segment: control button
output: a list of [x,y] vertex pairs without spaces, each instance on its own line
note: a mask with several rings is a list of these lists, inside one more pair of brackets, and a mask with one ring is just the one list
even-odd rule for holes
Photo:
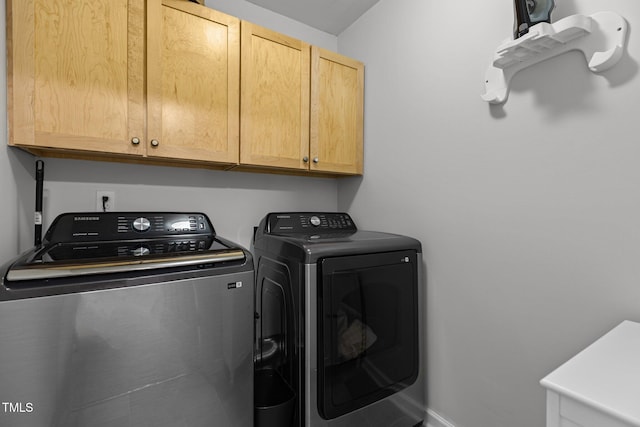
[[150,254],[150,250],[148,247],[144,246],[142,246],[135,248],[132,252],[132,254],[135,256],[143,256],[148,255]]
[[133,228],[138,231],[142,232],[147,231],[150,227],[150,222],[148,219],[143,217],[139,217],[133,221]]
[[317,216],[312,216],[310,219],[310,223],[315,227],[319,226],[321,223],[321,221],[319,217]]

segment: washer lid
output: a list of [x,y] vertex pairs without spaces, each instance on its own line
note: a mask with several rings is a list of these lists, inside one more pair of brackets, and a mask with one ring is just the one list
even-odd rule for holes
[[147,256],[143,253],[136,255],[119,258],[109,257],[86,260],[81,259],[76,261],[17,263],[10,267],[6,275],[6,282],[18,282],[68,277],[73,277],[114,273],[135,273],[148,270],[205,265],[212,265],[229,261],[242,261],[246,259],[244,251],[240,249],[227,249],[189,253],[183,253],[171,255],[155,255]]

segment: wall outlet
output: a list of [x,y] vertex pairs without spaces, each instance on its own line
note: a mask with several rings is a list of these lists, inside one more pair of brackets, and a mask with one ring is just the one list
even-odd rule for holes
[[98,190],[96,193],[96,211],[101,212],[110,212],[115,210],[115,191],[106,191]]

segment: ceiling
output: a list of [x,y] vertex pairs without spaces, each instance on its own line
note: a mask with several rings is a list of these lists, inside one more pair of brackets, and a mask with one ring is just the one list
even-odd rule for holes
[[247,0],[252,3],[310,26],[334,35],[338,35],[345,29],[358,19],[361,15],[380,0]]

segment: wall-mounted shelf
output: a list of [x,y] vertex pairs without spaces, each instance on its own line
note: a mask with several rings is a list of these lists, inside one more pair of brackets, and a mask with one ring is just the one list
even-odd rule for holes
[[481,97],[489,103],[498,104],[506,102],[509,94],[509,85],[512,78],[518,71],[571,50],[579,50],[585,55],[590,71],[601,72],[612,67],[621,59],[629,27],[624,19],[616,13],[604,11],[589,16],[573,15],[551,24],[541,23],[532,26],[527,34],[517,39],[504,42],[496,50],[492,64],[488,67],[485,77],[485,93]]

